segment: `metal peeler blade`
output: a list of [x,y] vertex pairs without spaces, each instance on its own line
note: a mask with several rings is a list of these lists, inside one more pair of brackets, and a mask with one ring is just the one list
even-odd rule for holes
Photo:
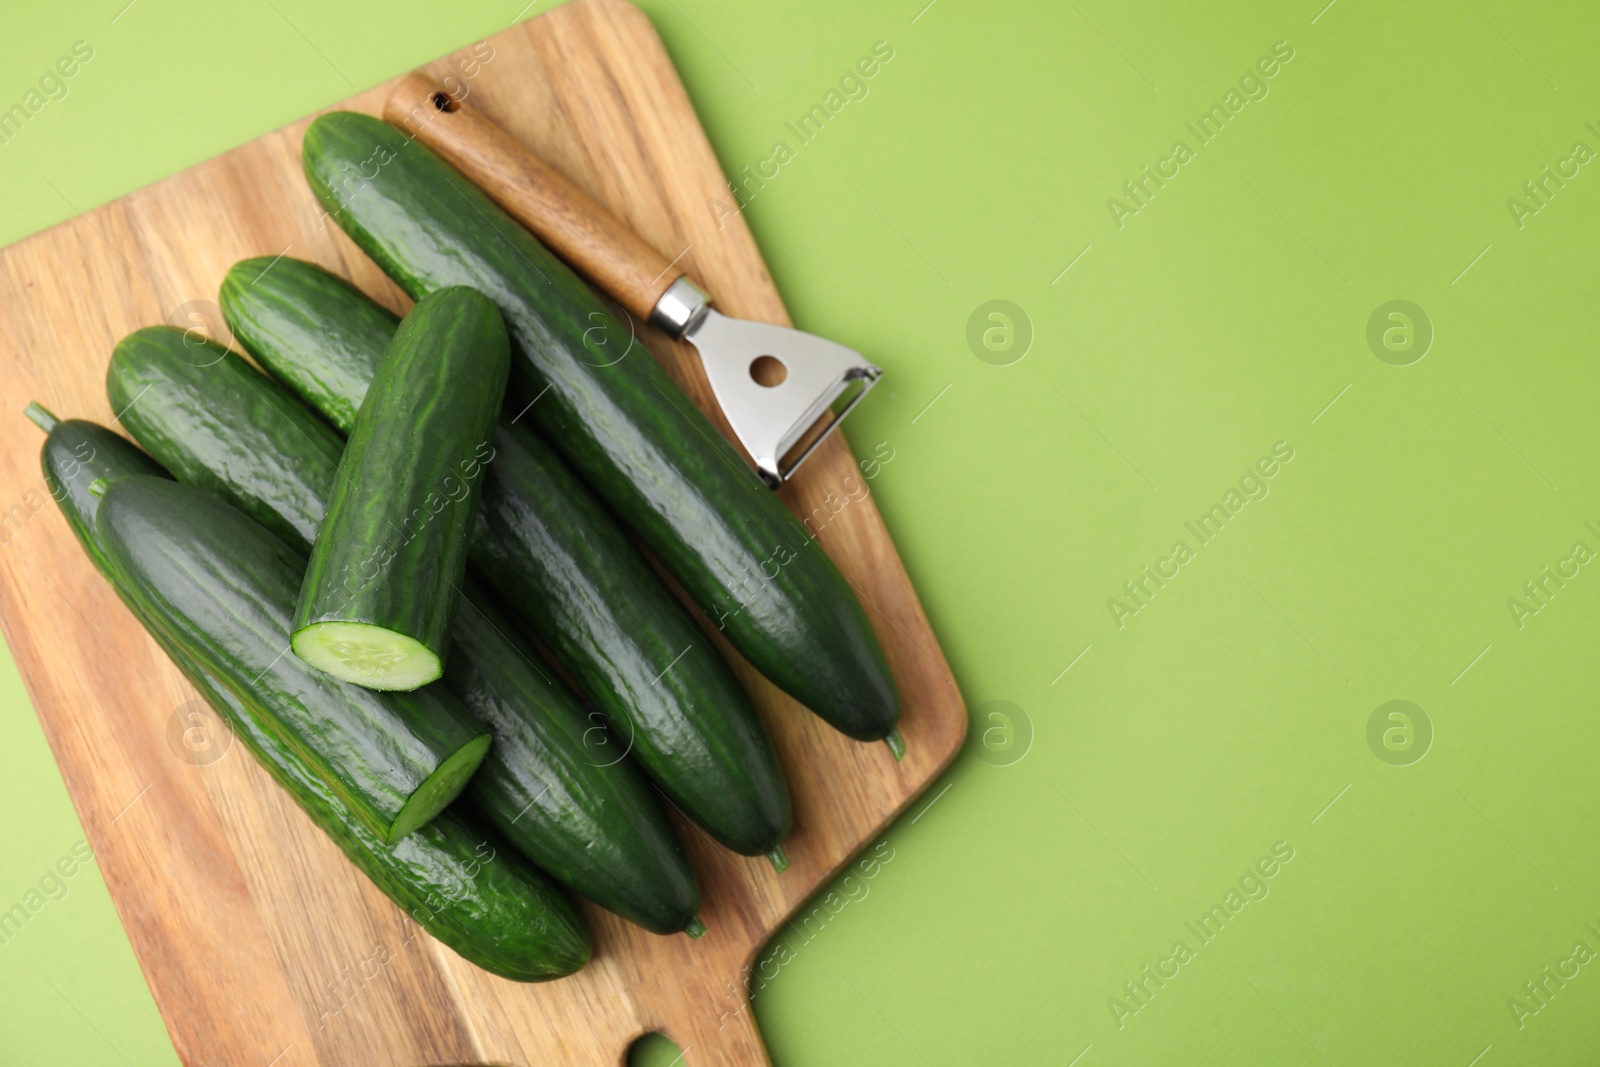
[[[848,347],[795,329],[725,316],[711,307],[707,296],[685,278],[679,278],[668,288],[653,311],[652,322],[695,346],[721,409],[739,439],[753,459],[763,480],[774,489],[782,485],[880,379],[882,370]],[[840,398],[859,386],[822,430],[785,466],[784,459]],[[753,368],[763,356],[781,363],[785,374],[781,382],[768,385],[757,380]]]

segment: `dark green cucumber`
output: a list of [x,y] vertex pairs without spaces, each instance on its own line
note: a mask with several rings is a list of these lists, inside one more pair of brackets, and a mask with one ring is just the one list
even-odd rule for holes
[[312,550],[295,616],[293,647],[298,657],[346,681],[378,689],[409,690],[440,678],[464,578],[468,543],[485,466],[493,457],[491,438],[503,400],[509,366],[508,344],[502,318],[489,298],[468,287],[439,288],[418,301],[397,330],[363,399],[340,462],[339,477]]
[[167,631],[204,669],[257,713],[284,742],[294,748],[382,841],[393,843],[427,822],[458,795],[488,750],[492,736],[440,686],[404,694],[384,694],[343,683],[288,654],[289,625],[305,559],[259,523],[202,490],[157,478],[132,476],[119,479],[106,492],[98,508],[97,533],[114,575],[145,616],[169,620]]
[[448,285],[472,285],[498,303],[520,356],[513,361],[516,398],[542,433],[671,571],[741,653],[762,673],[846,734],[867,741],[891,736],[899,714],[900,700],[878,642],[851,587],[819,547],[659,366],[610,315],[583,282],[481,191],[431,151],[370,116],[338,111],[317,118],[303,140],[303,165],[312,190],[347,233],[414,298]]
[[[273,532],[301,553],[309,552],[324,511],[328,488],[322,470],[335,467],[345,446],[341,436],[240,357],[216,343],[170,326],[140,328],[117,343],[107,369],[106,394],[124,427],[179,480],[219,496]],[[286,451],[296,455],[314,454],[322,460],[315,465],[263,466],[257,457]]]
[[264,368],[344,434],[349,433],[379,361],[399,325],[400,318],[367,297],[343,279],[311,263],[289,256],[242,260],[228,271],[220,288],[219,302],[235,338]]
[[[602,734],[569,692],[559,685],[535,685],[536,665],[506,626],[483,626],[485,600],[477,593],[457,614],[454,643],[446,661],[466,660],[444,683],[489,724],[496,741],[469,787],[469,799],[507,834],[513,844],[571,889],[649,929],[666,934],[692,927],[699,889],[659,801],[631,761],[614,762],[596,742]],[[139,349],[138,357],[115,362],[110,377],[124,393],[155,382],[146,397],[160,405],[160,425],[168,429],[149,446],[155,459],[186,469],[200,469],[225,502],[249,497],[275,512],[281,524],[304,532],[296,547],[307,547],[339,478],[337,465],[309,434],[284,433],[264,439],[248,425],[259,395],[270,397],[270,411],[288,425],[303,426],[317,421],[299,400],[241,361],[239,372],[257,377],[259,386],[212,390],[209,370],[196,370],[178,335],[168,335],[169,345]],[[292,469],[297,473],[274,498],[274,473]],[[205,411],[205,418],[184,418],[190,410]]]
[[[574,891],[659,934],[695,929],[698,889],[677,840],[665,824],[657,798],[598,721],[590,721],[570,693],[543,673],[533,659],[508,652],[506,636],[512,629],[485,595],[469,586],[455,627],[455,639],[445,676],[448,686],[494,731],[500,758],[488,761],[469,787],[471,798],[485,816],[542,867],[556,873]],[[548,833],[528,813],[533,808],[562,821],[562,833]],[[540,724],[537,732],[523,725],[532,717]]]
[[59,422],[35,405],[28,412],[48,434],[42,457],[46,480],[86,554],[223,722],[312,820],[375,885],[433,936],[473,964],[513,981],[543,981],[575,973],[590,957],[587,927],[560,890],[495,833],[453,808],[392,846],[368,829],[295,751],[282,743],[255,713],[207,674],[115,585],[94,526],[100,495],[94,491],[129,475],[165,476],[160,467],[120,436],[96,424],[75,420]]
[[[724,845],[749,856],[773,852],[791,825],[789,794],[765,728],[727,664],[607,512],[542,440],[503,419],[494,441],[496,457],[485,478],[469,559],[510,601],[608,719],[661,790]],[[252,355],[341,430],[347,429],[399,320],[354,289],[313,264],[286,257],[243,260],[230,269],[221,287],[221,304],[235,337]]]
[[84,551],[98,572],[109,576],[109,566],[93,524],[102,492],[114,481],[133,475],[167,477],[161,466],[121,436],[97,424],[81,420],[58,421],[55,416],[37,404],[29,404],[24,413],[47,434],[40,458],[45,482]]

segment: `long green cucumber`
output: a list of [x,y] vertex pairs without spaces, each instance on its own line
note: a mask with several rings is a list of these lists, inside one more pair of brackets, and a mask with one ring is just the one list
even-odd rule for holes
[[496,834],[453,807],[402,840],[389,846],[368,828],[293,749],[284,744],[250,708],[212,678],[116,585],[94,527],[100,489],[128,475],[165,476],[158,465],[120,436],[94,423],[76,420],[60,421],[34,404],[28,413],[48,433],[41,457],[47,483],[86,554],[153,637],[232,732],[311,819],[375,885],[433,936],[470,962],[505,978],[539,982],[575,973],[590,957],[590,942],[585,924],[558,888]]
[[492,735],[440,686],[405,694],[383,694],[341,682],[288,654],[289,625],[305,559],[259,523],[203,490],[162,479],[132,476],[115,481],[99,502],[96,532],[117,581],[147,616],[171,620],[168,631],[206,671],[254,710],[285,743],[293,747],[381,839],[391,844],[427,822],[457,796],[488,751]]
[[[462,702],[493,728],[502,759],[489,761],[468,789],[479,810],[542,866],[557,873],[575,891],[660,934],[686,930],[698,936],[698,890],[676,839],[663,823],[658,800],[635,769],[625,764],[603,726],[587,719],[562,684],[547,677],[533,659],[508,652],[506,635],[512,627],[488,598],[470,587],[457,619],[454,643],[445,678]],[[522,826],[533,806],[568,813],[560,834]],[[540,709],[538,731],[524,727],[532,709]]]
[[[548,446],[507,418],[495,436],[496,458],[485,477],[469,559],[502,592],[606,716],[660,789],[715,838],[744,855],[770,854],[781,867],[780,843],[792,819],[787,787],[765,728],[727,664],[610,516]],[[259,362],[342,431],[348,429],[399,320],[352,287],[313,264],[287,257],[244,260],[230,269],[221,286],[221,306],[235,337]]]
[[249,258],[232,266],[220,286],[219,304],[237,341],[272,375],[344,434],[348,434],[377,367],[400,322],[400,317],[367,297],[348,282],[314,264],[290,256]]
[[[221,497],[303,553],[309,551],[323,514],[328,486],[321,472],[337,465],[345,444],[341,437],[237,355],[213,341],[167,326],[141,328],[122,339],[114,348],[105,379],[108,398],[121,423],[142,446],[181,481]],[[257,456],[284,451],[321,457],[315,466],[263,467]],[[188,398],[203,384],[207,403],[192,403]]]
[[[697,928],[698,887],[658,799],[631,761],[612,762],[593,723],[567,689],[540,679],[530,654],[504,625],[483,626],[486,598],[474,589],[458,612],[448,663],[466,662],[443,683],[490,726],[496,741],[468,788],[468,798],[524,853],[574,891],[650,930],[665,933]],[[281,524],[299,532],[292,544],[303,551],[309,546],[339,477],[338,466],[310,433],[285,432],[265,438],[246,423],[264,410],[288,426],[305,429],[320,422],[301,402],[237,357],[195,359],[180,333],[169,331],[154,337],[159,342],[119,351],[108,377],[119,393],[144,392],[145,419],[164,431],[145,444],[153,456],[174,469],[201,470],[220,498],[229,502],[249,496],[276,514]],[[297,471],[279,496],[272,495],[276,471]],[[233,379],[250,374],[258,383],[243,389]],[[258,393],[271,397],[266,410],[253,402]],[[483,694],[491,684],[500,691],[498,697]]]
[[310,185],[328,213],[413,298],[447,285],[472,285],[498,303],[518,352],[512,373],[517,403],[594,490],[664,563],[743,655],[767,677],[849,736],[865,740],[892,737],[901,704],[880,646],[851,587],[819,547],[659,366],[610,315],[584,283],[486,195],[431,151],[370,116],[336,111],[313,121],[303,140],[303,164]]
[[417,302],[394,335],[361,405],[340,462],[339,477],[311,553],[295,617],[292,648],[302,659],[344,680],[379,689],[412,689],[441,677],[465,570],[468,544],[485,467],[494,456],[490,440],[500,412],[509,368],[508,342],[500,314],[490,299],[468,287],[436,289]]

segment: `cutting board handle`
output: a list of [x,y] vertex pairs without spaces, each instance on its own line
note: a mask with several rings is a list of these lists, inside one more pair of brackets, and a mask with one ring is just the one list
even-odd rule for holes
[[684,272],[563,175],[542,160],[493,121],[447,91],[440,82],[420,71],[402,77],[385,103],[384,119],[450,162],[573,267],[591,279],[641,321],[648,321],[661,296]]

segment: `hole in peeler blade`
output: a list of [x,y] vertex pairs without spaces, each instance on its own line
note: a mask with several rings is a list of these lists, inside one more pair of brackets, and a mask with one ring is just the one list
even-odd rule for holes
[[751,362],[749,369],[750,377],[758,384],[764,387],[771,388],[782,384],[787,379],[787,366],[779,359],[769,355],[761,355]]

